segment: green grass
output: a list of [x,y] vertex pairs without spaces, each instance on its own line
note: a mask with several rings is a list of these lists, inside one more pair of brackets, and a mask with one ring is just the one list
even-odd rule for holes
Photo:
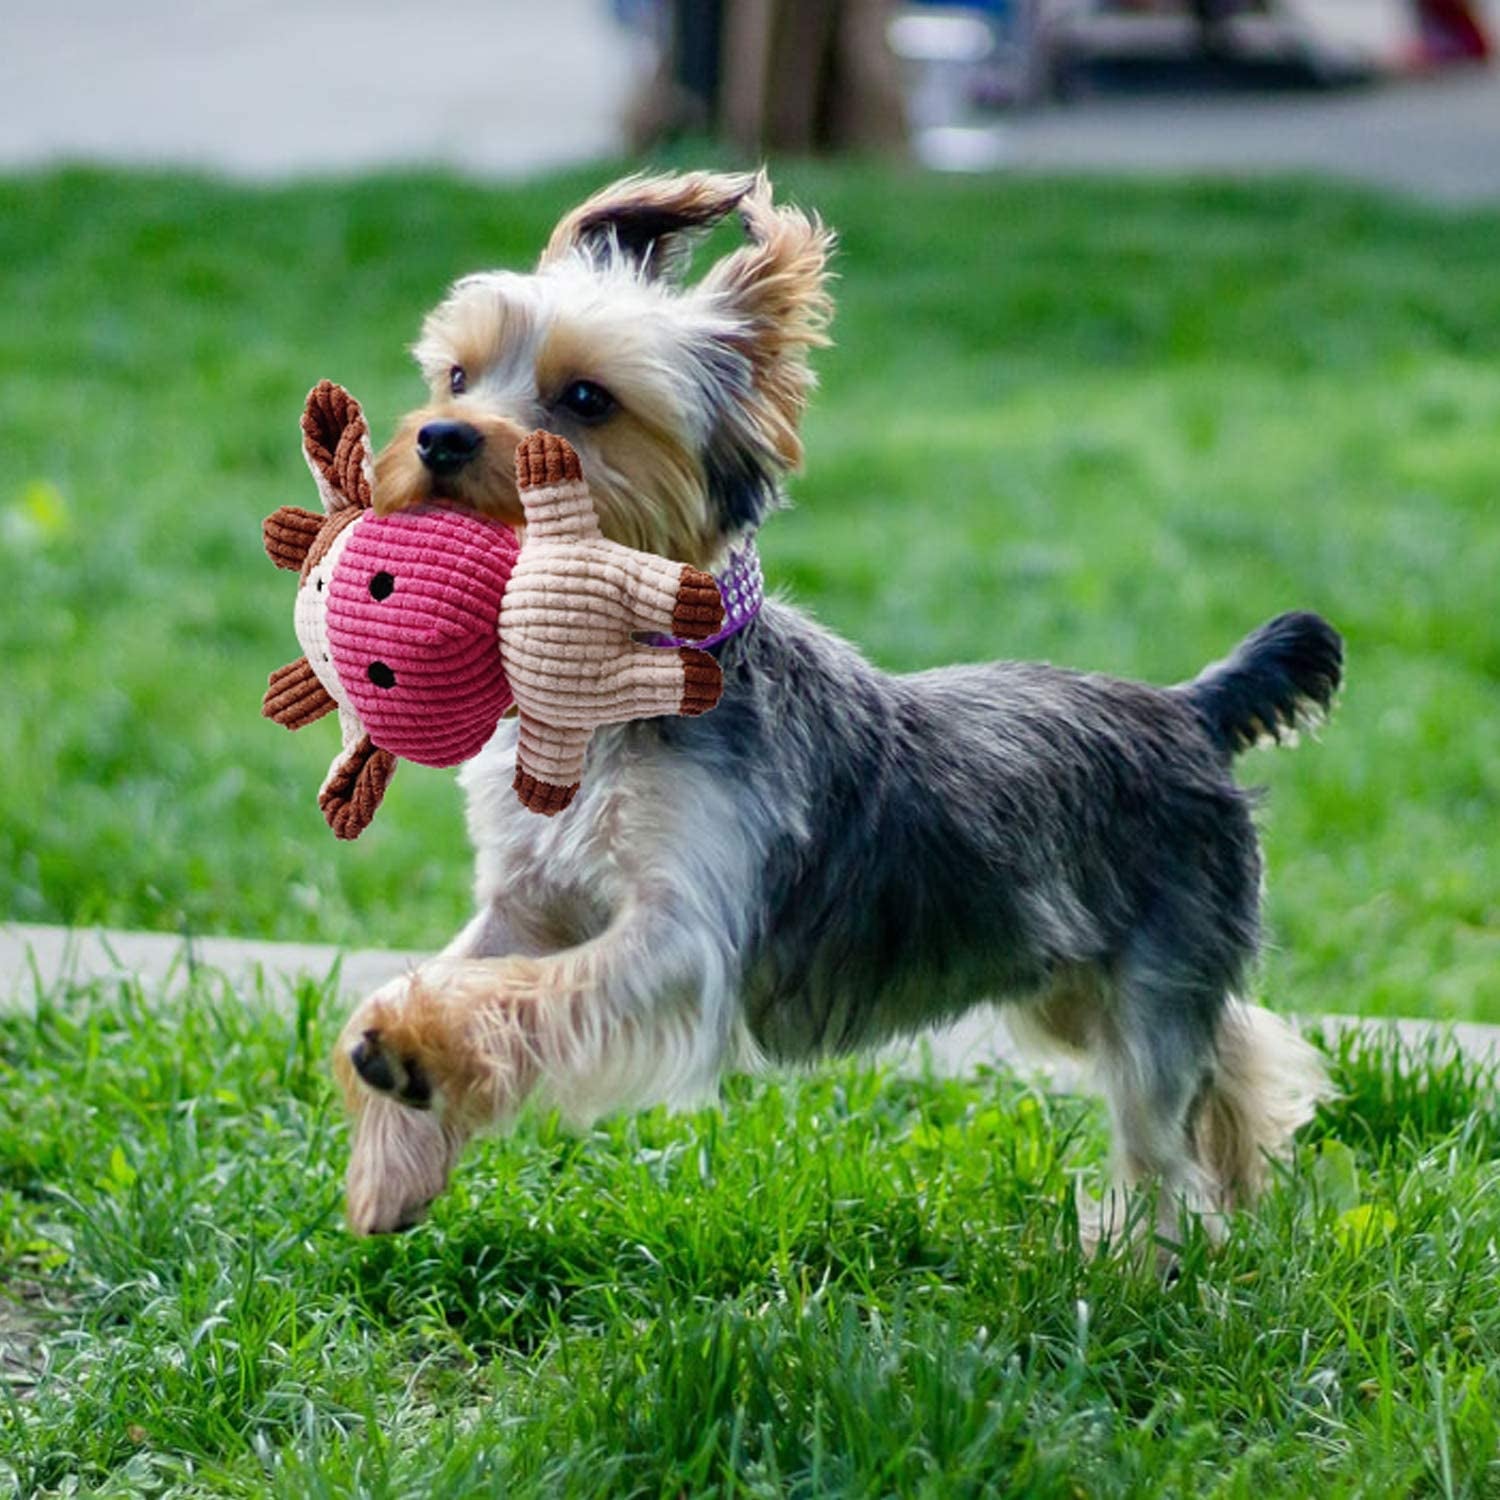
[[[1270,783],[1270,994],[1285,1007],[1500,1019],[1500,610],[1500,289],[1500,215],[1445,213],[1309,183],[1147,184],[963,181],[810,166],[782,173],[783,184],[843,231],[837,347],[825,353],[796,509],[765,532],[769,575],[892,668],[1009,654],[1167,680],[1191,673],[1276,609],[1323,609],[1348,633],[1350,687],[1322,743],[1250,764],[1246,775]],[[602,176],[593,172],[502,190],[416,176],[260,190],[182,178],[72,172],[0,181],[0,535],[7,567],[0,639],[7,679],[0,733],[0,913],[9,917],[432,947],[465,917],[468,881],[452,778],[407,767],[373,831],[355,848],[335,846],[312,802],[334,742],[326,724],[291,738],[256,717],[266,671],[293,655],[290,585],[259,553],[258,521],[278,503],[311,503],[295,430],[303,393],[320,376],[340,378],[365,400],[379,436],[419,392],[402,349],[448,278],[479,265],[529,263],[556,214]]]
[[[570,1140],[542,1119],[473,1152],[427,1226],[396,1240],[353,1242],[338,1224],[344,1133],[324,1065],[338,1019],[327,991],[305,986],[291,1020],[203,975],[174,997],[116,985],[59,989],[32,1016],[0,1016],[0,1490],[29,1495],[1041,1496],[1500,1496],[1500,1115],[1493,1078],[1439,1050],[1416,1057],[1348,1039],[1335,1050],[1341,1100],[1324,1111],[1264,1209],[1216,1255],[1192,1241],[1173,1282],[1074,1249],[1074,1181],[1093,1181],[1105,1144],[1096,1110],[998,1074],[947,1082],[846,1067],[803,1079],[730,1083],[723,1113],[637,1115]],[[797,508],[765,533],[770,575],[894,669],[1006,653],[1167,680],[1184,676],[1277,608],[1319,607],[1349,635],[1351,687],[1324,741],[1247,767],[1272,787],[1269,992],[1280,1006],[1500,1019],[1500,630],[1494,596],[1500,569],[1500,215],[1449,215],[1321,186],[993,182],[800,167],[783,180],[843,231],[838,347],[826,353]],[[401,349],[444,282],[475,265],[528,262],[552,222],[599,174],[498,190],[415,176],[262,191],[181,178],[71,172],[0,181],[0,554],[7,566],[0,620],[0,916],[431,947],[465,916],[468,874],[450,777],[407,767],[373,831],[351,849],[327,836],[312,798],[333,746],[327,725],[290,738],[256,717],[266,671],[293,654],[289,583],[259,553],[259,518],[279,503],[311,503],[295,427],[305,389],[324,374],[350,385],[382,433],[418,391]]]
[[175,999],[113,984],[53,993],[33,1017],[0,1018],[0,1357],[0,1493],[42,1496],[697,1496],[1376,1497],[1500,1495],[1500,1113],[1493,1079],[1439,1050],[1413,1056],[1346,1039],[1335,1052],[1342,1100],[1322,1114],[1263,1208],[1215,1255],[1193,1239],[1174,1282],[1075,1249],[1074,1180],[1093,1181],[1103,1144],[1100,1119],[1081,1101],[1033,1092],[1005,1074],[952,1083],[844,1067],[806,1080],[732,1084],[723,1113],[641,1115],[570,1140],[539,1119],[472,1152],[431,1222],[403,1237],[359,1243],[337,1221],[345,1138],[322,1063],[338,1022],[323,991],[304,987],[292,1021],[203,975]]

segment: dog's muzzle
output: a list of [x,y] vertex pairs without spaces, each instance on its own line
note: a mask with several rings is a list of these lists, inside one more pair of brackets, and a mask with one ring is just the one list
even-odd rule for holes
[[469,423],[458,421],[438,421],[425,424],[417,434],[416,447],[418,456],[423,465],[435,475],[448,475],[456,472],[471,460],[485,441],[479,430]]

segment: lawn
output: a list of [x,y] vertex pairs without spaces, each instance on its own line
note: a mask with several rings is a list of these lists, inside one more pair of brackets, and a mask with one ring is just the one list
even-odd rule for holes
[[[1060,1496],[1500,1496],[1500,1111],[1493,1079],[1450,1056],[1347,1040],[1334,1051],[1339,1088],[1266,1205],[1216,1256],[1189,1242],[1173,1281],[1074,1249],[1074,1182],[1096,1182],[1105,1137],[1094,1107],[999,1074],[952,1082],[844,1066],[799,1079],[731,1080],[722,1112],[622,1119],[573,1140],[539,1119],[473,1153],[429,1224],[403,1238],[356,1243],[338,1223],[345,1134],[325,1073],[338,1012],[328,990],[304,986],[293,1018],[204,974],[170,996],[116,984],[58,989],[32,1015],[0,1015],[0,1493],[134,1495]],[[1271,789],[1268,996],[1281,1007],[1500,1019],[1500,618],[1500,214],[1450,214],[1294,181],[1241,186],[969,181],[802,167],[782,179],[841,230],[839,346],[827,352],[796,506],[764,534],[769,576],[894,669],[1006,653],[1174,681],[1279,608],[1321,608],[1348,633],[1351,686],[1323,740],[1246,767]],[[348,383],[382,435],[418,390],[402,349],[446,280],[477,265],[529,262],[557,213],[600,179],[597,172],[501,190],[423,176],[259,190],[192,179],[74,172],[0,181],[0,544],[7,567],[0,619],[0,917],[432,947],[464,918],[468,880],[452,778],[408,767],[364,840],[336,846],[313,803],[334,742],[328,725],[289,737],[256,716],[266,671],[294,654],[288,581],[259,552],[260,516],[313,498],[296,445],[301,398],[321,375]]]
[[[1191,673],[1272,612],[1294,606],[1323,609],[1348,634],[1350,688],[1323,741],[1246,766],[1270,791],[1270,997],[1282,1007],[1500,1019],[1500,609],[1500,214],[1452,214],[1302,182],[1222,185],[960,180],[804,167],[780,173],[784,187],[843,231],[836,347],[826,352],[795,509],[764,532],[769,577],[894,669],[1003,653],[1171,681]],[[421,176],[257,190],[187,178],[71,172],[0,181],[0,543],[7,566],[0,628],[5,686],[0,742],[0,917],[422,947],[439,945],[467,914],[458,800],[448,773],[405,769],[376,827],[354,848],[333,843],[313,803],[334,744],[328,724],[290,736],[257,718],[266,672],[294,654],[290,583],[259,552],[259,518],[279,503],[313,503],[296,436],[302,396],[317,377],[340,378],[364,399],[379,437],[419,393],[403,348],[449,278],[476,265],[529,263],[557,213],[602,178],[600,171],[499,190]]]
[[172,998],[115,984],[49,994],[36,1015],[0,1022],[0,1493],[40,1496],[526,1497],[1054,1497],[1493,1496],[1500,1492],[1500,1111],[1493,1079],[1436,1050],[1415,1058],[1346,1039],[1334,1063],[1343,1098],[1321,1115],[1257,1218],[1242,1221],[1221,1253],[1190,1240],[1173,1281],[1075,1249],[1074,1179],[1096,1182],[1102,1123],[1087,1104],[1030,1090],[1006,1074],[947,1082],[844,1067],[799,1080],[732,1082],[722,1113],[638,1115],[572,1140],[538,1120],[473,1152],[430,1223],[404,1237],[356,1242],[338,1224],[343,1135],[323,1067],[338,1018],[324,991],[303,988],[293,1021],[206,976]]

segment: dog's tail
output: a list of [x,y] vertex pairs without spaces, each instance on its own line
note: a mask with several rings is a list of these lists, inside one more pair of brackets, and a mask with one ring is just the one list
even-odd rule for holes
[[1228,658],[1211,666],[1177,689],[1196,711],[1214,742],[1228,755],[1232,756],[1261,743],[1294,739],[1297,731],[1315,727],[1327,716],[1343,676],[1343,642],[1338,632],[1320,616],[1305,611],[1281,614],[1249,635]]

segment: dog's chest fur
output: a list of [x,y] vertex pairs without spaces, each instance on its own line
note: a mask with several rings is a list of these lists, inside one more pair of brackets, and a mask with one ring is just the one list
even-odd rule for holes
[[[521,807],[512,789],[516,733],[514,724],[504,724],[483,752],[461,773],[476,856],[477,893],[481,906],[492,901],[521,932],[543,950],[574,945],[602,934],[613,918],[637,904],[655,902],[688,910],[727,887],[743,890],[746,871],[731,790],[716,781],[709,768],[666,751],[655,733],[633,733],[630,727],[601,729],[591,743],[582,787],[573,805],[556,818],[539,817]],[[718,911],[695,913],[731,936],[741,925]]]

